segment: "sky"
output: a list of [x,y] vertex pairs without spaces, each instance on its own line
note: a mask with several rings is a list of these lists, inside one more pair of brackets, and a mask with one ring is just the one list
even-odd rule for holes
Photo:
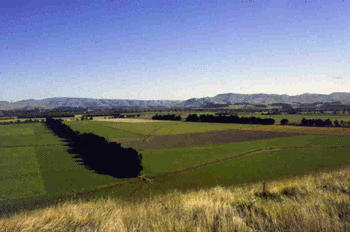
[[39,99],[51,97],[77,97],[123,99],[167,99],[180,100],[195,97],[213,96],[222,93],[265,93],[286,94],[350,92],[350,0],[343,0],[202,0],[134,0],[0,0],[0,100],[13,101],[25,99]]

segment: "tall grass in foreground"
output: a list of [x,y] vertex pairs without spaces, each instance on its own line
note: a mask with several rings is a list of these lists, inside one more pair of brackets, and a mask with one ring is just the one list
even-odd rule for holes
[[136,231],[204,231],[350,231],[350,167],[339,170],[296,178],[231,188],[216,187],[211,189],[183,193],[175,192],[165,195],[147,199],[137,203],[124,202],[116,199],[99,200],[86,202],[70,202],[49,208],[25,212],[6,218],[0,219],[0,231]]

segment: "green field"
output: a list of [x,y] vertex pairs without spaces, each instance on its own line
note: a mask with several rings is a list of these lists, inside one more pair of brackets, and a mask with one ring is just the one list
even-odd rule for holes
[[65,143],[55,136],[46,128],[44,124],[20,124],[12,125],[0,126],[1,137],[0,144],[0,206],[6,204],[13,204],[30,199],[46,198],[50,198],[66,194],[93,189],[100,186],[122,181],[109,176],[97,174],[76,162],[73,154],[68,153],[68,148]]
[[115,122],[84,121],[67,121],[65,123],[75,130],[86,133],[91,132],[104,137],[109,138],[119,138],[140,136],[151,135],[164,135],[175,134],[198,133],[212,131],[226,130],[233,129],[238,129],[252,127],[256,125],[238,124],[208,123],[182,122],[177,121],[173,121],[137,123]]
[[[299,175],[325,168],[331,168],[350,163],[350,136],[303,134],[286,134],[282,137],[267,138],[258,136],[255,140],[220,143],[211,142],[205,145],[198,146],[176,147],[164,149],[146,149],[141,151],[143,158],[143,177],[150,180],[145,182],[137,179],[118,179],[110,176],[98,174],[82,165],[74,158],[75,154],[70,154],[66,143],[54,135],[42,124],[20,124],[0,126],[0,205],[8,207],[42,199],[53,199],[76,193],[92,192],[92,196],[115,196],[128,198],[132,195],[143,196],[155,194],[175,189],[182,190],[220,185],[240,184],[274,178],[278,178],[293,175]],[[167,121],[161,122],[136,123],[116,122],[81,121],[67,121],[66,123],[76,131],[93,133],[107,138],[132,139],[144,138],[141,142],[145,142],[155,136],[162,138],[174,138],[168,135],[176,135],[177,140],[188,139],[184,134],[192,133],[199,134],[232,130],[240,137],[240,130],[259,128],[253,125],[204,123],[172,122]]]
[[[149,172],[149,174],[156,174],[179,170],[193,166],[200,163],[213,161],[214,160],[223,159],[236,156],[243,153],[263,148],[283,148],[304,147],[312,149],[313,146],[316,154],[322,147],[348,145],[350,148],[350,141],[349,137],[308,135],[306,136],[301,136],[281,138],[233,143],[222,144],[205,147],[201,147],[179,148],[163,150],[151,150],[143,151],[143,161],[145,170]],[[349,154],[349,160],[350,158],[350,152]]]
[[281,151],[268,151],[254,154],[198,168],[188,170],[170,175],[159,176],[153,181],[152,185],[134,186],[129,186],[131,192],[137,195],[147,194],[147,195],[165,192],[171,189],[178,189],[187,190],[211,187],[218,185],[234,185],[286,177],[290,176],[301,175],[327,168],[337,167],[340,165],[349,164],[350,161],[349,148],[325,150],[321,149],[312,149],[288,149]]

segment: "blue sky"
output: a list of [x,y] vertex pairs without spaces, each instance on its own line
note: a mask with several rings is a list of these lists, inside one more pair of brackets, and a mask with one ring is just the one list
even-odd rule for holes
[[155,0],[151,1],[103,0],[1,0],[0,5],[0,99],[13,101],[30,98],[63,97],[78,97],[132,99],[185,99],[193,97],[213,96],[220,93],[232,92],[241,93],[261,93],[298,94],[307,92],[328,93],[339,91],[350,92],[350,1],[332,0],[255,0],[205,1]]

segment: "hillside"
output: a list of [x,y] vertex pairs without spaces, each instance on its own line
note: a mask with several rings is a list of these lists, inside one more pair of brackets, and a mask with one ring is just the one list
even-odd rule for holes
[[226,104],[231,105],[240,103],[242,104],[246,103],[253,104],[263,104],[267,105],[275,103],[298,104],[308,104],[320,102],[339,102],[343,104],[350,104],[350,93],[333,93],[328,95],[322,94],[304,94],[291,96],[289,95],[265,94],[243,94],[227,93],[225,94],[219,94],[214,97],[198,98],[193,98],[186,101],[183,104],[188,107],[202,107],[206,105],[215,104]]
[[0,110],[16,109],[47,108],[70,107],[97,108],[115,108],[119,107],[132,108],[154,108],[191,107],[199,107],[203,108],[208,107],[224,106],[236,104],[262,104],[267,105],[276,103],[293,104],[293,105],[317,103],[336,102],[343,104],[350,104],[350,93],[343,93],[339,92],[327,95],[323,94],[304,94],[291,96],[289,95],[265,94],[237,94],[235,93],[219,94],[213,97],[197,98],[192,98],[184,101],[172,100],[150,100],[106,99],[80,98],[71,98],[67,97],[57,98],[48,98],[39,100],[31,99],[14,102],[10,103],[5,101],[0,101]]
[[85,201],[72,201],[41,209],[19,213],[9,217],[0,218],[0,232],[21,231],[144,231],[201,231],[205,232],[214,231],[304,231],[350,231],[350,206],[348,202],[349,189],[350,168],[343,169],[334,171],[264,183],[259,183],[238,187],[218,187],[182,193],[177,191],[171,193],[133,202],[119,200],[114,198]]

